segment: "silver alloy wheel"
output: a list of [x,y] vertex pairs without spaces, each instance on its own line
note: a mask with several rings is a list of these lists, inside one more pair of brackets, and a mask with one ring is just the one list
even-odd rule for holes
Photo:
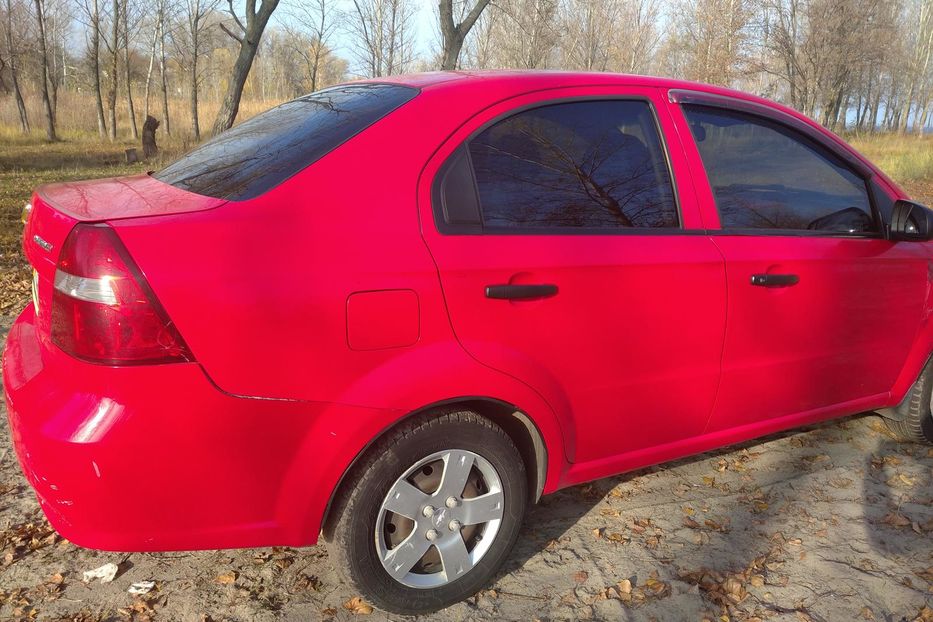
[[439,587],[465,575],[479,562],[493,544],[503,517],[504,500],[500,477],[488,460],[470,451],[452,449],[434,453],[418,461],[396,480],[383,501],[378,514],[375,529],[375,545],[383,567],[393,579],[406,586],[425,589]]

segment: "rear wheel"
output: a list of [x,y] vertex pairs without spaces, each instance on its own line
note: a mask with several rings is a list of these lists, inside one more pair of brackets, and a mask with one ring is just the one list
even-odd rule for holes
[[931,409],[931,399],[933,399],[933,358],[927,364],[918,379],[910,389],[906,398],[899,406],[894,409],[896,419],[890,417],[884,421],[893,434],[903,441],[922,442],[933,444],[933,409]]
[[475,593],[490,580],[507,556],[517,537],[528,500],[527,480],[521,455],[505,432],[495,424],[469,411],[419,417],[391,432],[368,452],[342,487],[330,515],[324,535],[336,568],[359,593],[376,605],[388,611],[405,614],[423,613],[443,608]]

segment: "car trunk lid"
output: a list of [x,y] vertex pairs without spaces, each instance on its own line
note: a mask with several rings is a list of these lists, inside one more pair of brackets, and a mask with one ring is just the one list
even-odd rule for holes
[[66,238],[75,225],[82,222],[102,222],[141,217],[173,215],[208,210],[224,204],[225,200],[195,194],[159,181],[146,174],[126,177],[58,183],[40,186],[32,197],[31,208],[24,230],[23,246],[24,254],[34,269],[33,296],[40,319],[40,328],[47,328],[42,320],[47,320],[51,297],[51,290],[60,253]]

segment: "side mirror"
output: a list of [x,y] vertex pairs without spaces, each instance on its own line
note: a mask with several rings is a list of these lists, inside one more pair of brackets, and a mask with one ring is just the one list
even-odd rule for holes
[[933,211],[921,204],[906,200],[897,200],[893,206],[890,226],[888,233],[888,239],[892,241],[925,241],[933,238]]

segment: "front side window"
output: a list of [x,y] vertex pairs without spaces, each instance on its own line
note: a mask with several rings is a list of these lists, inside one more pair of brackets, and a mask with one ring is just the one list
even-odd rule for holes
[[679,223],[671,178],[653,114],[645,101],[607,100],[554,104],[515,114],[489,127],[469,142],[469,154],[473,167],[484,229],[598,228],[603,229],[677,227]]
[[830,152],[790,129],[752,115],[695,105],[684,105],[683,109],[702,159],[717,204],[722,229],[770,229],[862,234],[877,232],[865,181]]
[[189,152],[154,175],[156,179],[194,193],[229,200],[245,200],[253,198],[275,187],[417,95],[418,90],[407,86],[386,84],[358,84],[330,88],[284,103],[226,131]]

